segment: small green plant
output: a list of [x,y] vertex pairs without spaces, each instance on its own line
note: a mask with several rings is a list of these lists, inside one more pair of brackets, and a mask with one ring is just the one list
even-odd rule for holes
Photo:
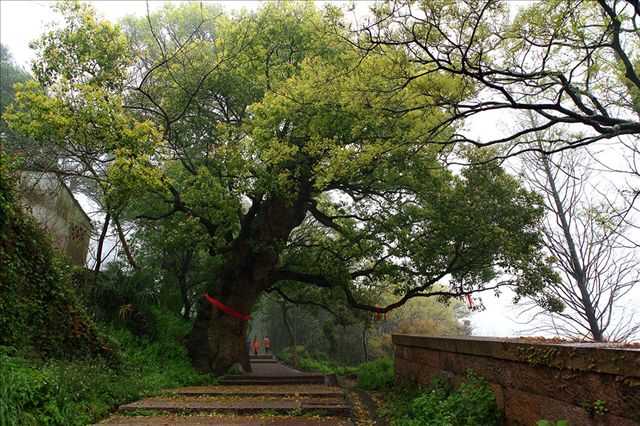
[[394,384],[395,377],[393,361],[389,358],[382,358],[360,365],[358,369],[358,386],[363,389],[370,390],[378,390],[390,387]]
[[606,406],[606,402],[603,400],[596,400],[593,404],[593,412],[597,415],[603,415],[607,413],[608,412],[608,408]]
[[404,424],[403,422],[410,412],[412,403],[415,399],[423,394],[424,390],[412,384],[397,384],[387,392],[385,392],[384,403],[380,408],[379,406],[378,414],[382,417],[389,420],[390,424],[397,426]]
[[227,370],[226,374],[229,375],[237,375],[242,374],[241,368],[237,364],[232,366]]
[[536,424],[536,426],[570,426],[568,421],[566,420],[551,421],[547,420],[539,420]]
[[[311,354],[302,346],[296,346],[296,357],[297,363],[296,368],[304,371],[317,372],[325,374],[334,374],[342,376],[357,373],[358,367],[339,365],[332,361],[325,355],[321,353]],[[294,365],[293,349],[292,347],[288,347],[278,354],[278,358],[282,360],[290,365]]]
[[583,408],[588,412],[590,416],[605,415],[609,411],[606,405],[606,401],[602,400],[597,400],[592,402],[590,401],[584,401],[579,405]]
[[500,424],[501,415],[497,407],[495,396],[486,381],[472,373],[468,372],[466,381],[460,385],[458,389],[453,389],[443,380],[435,380],[429,390],[416,398],[411,402],[408,414],[396,424],[406,426],[430,425],[435,426],[474,426],[478,425],[489,426]]
[[304,412],[303,412],[302,408],[298,407],[296,408],[294,408],[288,411],[288,415],[294,417],[302,416]]
[[158,411],[156,410],[144,409],[135,409],[137,410],[125,411],[119,415],[121,415],[129,417],[148,417],[156,415],[158,415]]

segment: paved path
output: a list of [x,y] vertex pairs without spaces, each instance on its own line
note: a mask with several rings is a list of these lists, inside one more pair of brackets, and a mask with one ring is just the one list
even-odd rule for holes
[[273,358],[264,356],[251,357],[252,372],[247,374],[224,376],[220,381],[220,385],[187,387],[165,391],[162,396],[148,398],[120,406],[117,414],[100,423],[100,425],[140,426],[171,425],[288,426],[352,426],[351,408],[342,389],[333,385],[336,379],[329,376],[302,372],[283,365]]

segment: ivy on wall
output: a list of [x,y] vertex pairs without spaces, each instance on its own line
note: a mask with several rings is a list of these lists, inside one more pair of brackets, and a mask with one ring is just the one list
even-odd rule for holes
[[83,357],[101,355],[113,358],[113,354],[106,341],[99,333],[78,299],[71,284],[71,268],[54,249],[50,239],[34,220],[22,211],[15,201],[15,180],[12,174],[13,165],[8,157],[0,152],[0,345],[13,347],[21,351],[35,352],[43,356],[66,357]]

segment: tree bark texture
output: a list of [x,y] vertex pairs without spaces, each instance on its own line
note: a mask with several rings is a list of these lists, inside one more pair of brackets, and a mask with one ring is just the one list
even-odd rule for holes
[[369,360],[367,342],[367,324],[365,323],[363,324],[362,337],[362,344],[364,360],[366,362],[370,361]]
[[102,254],[103,250],[104,242],[109,226],[111,216],[109,212],[106,212],[105,218],[103,226],[98,242],[96,253],[96,261],[94,269],[94,285],[97,281],[97,278],[100,271],[101,266],[102,262]]
[[[208,290],[209,294],[235,310],[246,314],[250,314],[261,293],[273,284],[273,275],[277,268],[281,248],[287,240],[291,231],[303,221],[305,215],[307,195],[300,194],[295,201],[279,198],[265,201],[246,216],[239,235],[232,243],[220,272]],[[197,315],[192,330],[187,339],[187,348],[195,368],[201,371],[223,374],[236,363],[240,363],[245,371],[251,371],[245,344],[247,329],[247,322],[228,315],[211,306],[205,299],[201,298],[198,303]]]
[[194,254],[194,250],[187,250],[182,254],[178,268],[177,279],[183,306],[183,318],[187,320],[191,319],[191,312],[192,306],[189,293],[190,288],[189,275]]
[[114,215],[113,220],[119,239],[121,243],[127,259],[130,266],[134,269],[138,269],[137,265],[130,250],[130,248],[127,242],[118,217]]

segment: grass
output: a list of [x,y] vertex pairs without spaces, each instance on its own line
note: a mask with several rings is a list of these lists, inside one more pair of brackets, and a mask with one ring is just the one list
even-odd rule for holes
[[58,425],[71,426],[90,424],[109,414],[118,405],[138,399],[143,396],[159,393],[164,388],[216,382],[214,378],[195,372],[192,368],[185,350],[177,338],[186,331],[188,324],[176,317],[157,313],[158,333],[154,340],[138,338],[126,330],[106,328],[106,332],[118,346],[121,363],[114,367],[99,359],[75,360],[41,360],[17,354],[10,347],[0,351],[0,426]]
[[380,414],[387,419],[392,426],[474,426],[480,425],[487,426],[496,426],[501,424],[501,415],[496,404],[495,396],[485,380],[469,372],[465,381],[457,388],[451,387],[446,381],[436,378],[428,388],[395,386],[386,390],[384,394],[384,405]]
[[[316,372],[324,374],[334,374],[342,376],[357,374],[358,367],[340,365],[337,363],[331,360],[323,354],[310,354],[302,346],[296,347],[297,355],[297,364],[295,367],[300,370],[310,372]],[[290,365],[294,367],[292,348],[287,348],[278,354],[278,358]]]
[[389,358],[379,358],[379,359],[366,363],[361,364],[357,369],[358,381],[358,386],[363,389],[368,390],[382,390],[390,387],[394,385],[395,379],[394,366],[393,361]]
[[[297,347],[297,368],[304,371],[313,372],[318,372],[324,374],[335,374],[339,376],[343,376],[356,375],[358,379],[358,385],[361,389],[368,390],[382,390],[393,386],[395,379],[393,361],[389,358],[381,358],[355,366],[348,366],[340,365],[329,359],[323,354],[310,354],[301,347]],[[287,348],[277,356],[290,365],[293,365],[292,348]]]

